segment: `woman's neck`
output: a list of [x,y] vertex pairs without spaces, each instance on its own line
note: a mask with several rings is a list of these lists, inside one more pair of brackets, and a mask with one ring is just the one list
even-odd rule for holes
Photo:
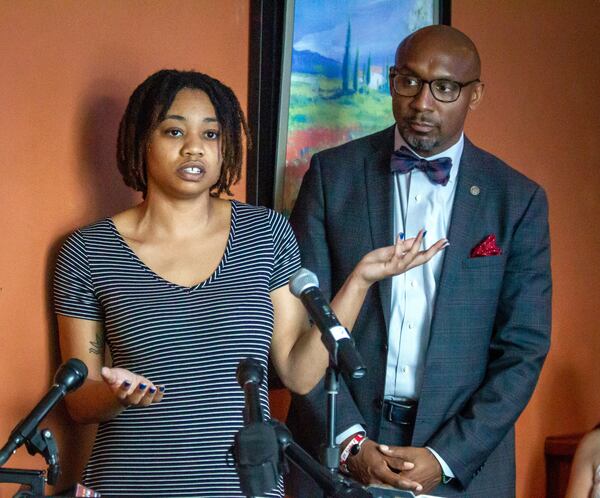
[[128,232],[136,239],[156,238],[160,239],[167,238],[172,240],[190,238],[220,226],[228,221],[230,213],[230,206],[228,201],[206,195],[201,198],[169,200],[158,199],[149,195],[144,201],[131,210],[131,217],[127,220],[123,220],[127,225]]

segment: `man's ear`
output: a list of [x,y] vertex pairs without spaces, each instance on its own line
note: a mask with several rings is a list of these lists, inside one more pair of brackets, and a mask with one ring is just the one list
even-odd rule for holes
[[475,83],[474,87],[471,92],[470,98],[469,109],[474,111],[478,107],[480,103],[483,98],[485,91],[485,86],[483,82]]

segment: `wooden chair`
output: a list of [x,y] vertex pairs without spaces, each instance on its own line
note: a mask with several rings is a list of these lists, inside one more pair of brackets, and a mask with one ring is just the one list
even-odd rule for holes
[[570,473],[571,465],[576,448],[584,433],[557,436],[548,436],[545,441],[546,481],[546,498],[564,498],[568,483]]

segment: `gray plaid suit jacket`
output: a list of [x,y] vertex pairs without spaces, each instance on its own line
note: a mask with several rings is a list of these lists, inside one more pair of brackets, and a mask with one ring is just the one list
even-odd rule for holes
[[[441,496],[514,497],[514,424],[533,392],[550,343],[551,309],[550,248],[546,197],[542,188],[492,155],[478,148],[466,138],[448,237],[451,245],[445,250],[426,359],[425,371],[412,445],[432,447],[445,459],[457,478],[432,492]],[[303,265],[317,274],[324,294],[329,297],[338,290],[359,260],[372,249],[393,244],[393,180],[388,166],[394,143],[394,127],[314,155],[290,220],[301,248]],[[378,441],[387,351],[387,327],[390,313],[391,285],[391,278],[372,286],[351,334],[369,369],[365,379],[346,379],[338,400],[338,427],[341,431],[356,423],[363,423],[370,438]],[[314,454],[325,439],[325,399],[321,383],[307,396],[293,396],[288,422],[296,440]],[[470,259],[470,250],[490,234],[495,234],[503,255]],[[479,186],[479,195],[471,194],[471,186]]]

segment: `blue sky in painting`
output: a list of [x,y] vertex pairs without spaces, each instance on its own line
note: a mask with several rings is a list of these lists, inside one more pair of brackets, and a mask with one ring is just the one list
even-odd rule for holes
[[[398,43],[413,30],[432,22],[431,0],[295,0],[295,20],[293,40],[294,50],[309,50],[341,62],[343,58],[347,25],[350,20],[352,31],[351,38],[352,52],[358,44],[362,56],[371,53],[374,63],[392,62],[394,50]],[[422,18],[423,13],[427,14],[427,19]],[[414,15],[420,11],[421,15]]]

